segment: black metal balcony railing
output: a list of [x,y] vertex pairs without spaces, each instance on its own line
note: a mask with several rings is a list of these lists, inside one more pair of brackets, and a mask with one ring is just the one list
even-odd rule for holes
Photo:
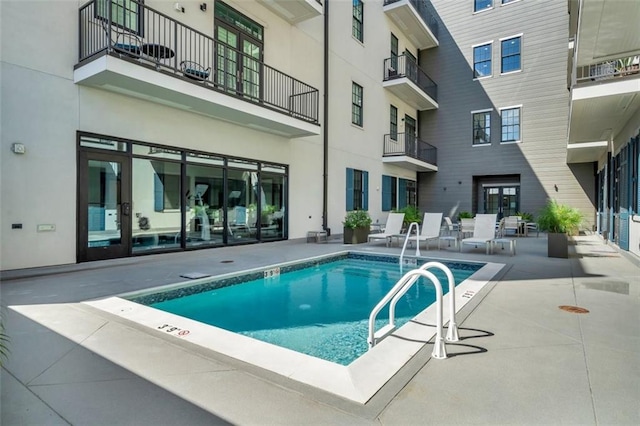
[[269,108],[312,123],[318,123],[319,93],[317,89],[286,74],[264,63],[253,55],[257,49],[249,49],[247,53],[215,40],[211,37],[185,25],[141,3],[106,0],[92,0],[79,9],[79,64],[105,54],[114,55],[137,64],[153,68],[160,72],[169,73],[178,78]]
[[576,82],[579,83],[589,81],[598,81],[633,75],[640,77],[640,56],[630,56],[601,62],[576,68]]
[[396,156],[408,156],[435,166],[437,165],[437,148],[413,135],[404,133],[397,133],[393,134],[388,134],[384,135],[383,156],[387,157]]
[[415,84],[435,101],[437,102],[437,85],[417,64],[413,58],[405,55],[401,55],[385,59],[384,62],[384,81],[387,81],[399,78],[407,78]]
[[[436,38],[438,37],[438,25],[437,21],[433,15],[428,9],[427,0],[408,0],[409,2],[414,8],[423,21],[431,31]],[[384,0],[384,6],[398,2],[403,0]]]

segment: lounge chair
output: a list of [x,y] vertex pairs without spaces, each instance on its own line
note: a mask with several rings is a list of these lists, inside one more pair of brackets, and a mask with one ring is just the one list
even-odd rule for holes
[[423,219],[420,235],[418,237],[418,244],[422,242],[426,242],[426,249],[429,250],[429,241],[434,240],[438,240],[440,233],[443,213],[425,213]]
[[486,254],[489,254],[491,249],[491,241],[495,238],[496,232],[496,214],[477,214],[475,218],[474,230],[473,231],[473,236],[469,238],[463,238],[460,242],[460,250],[463,245],[468,244],[476,246],[483,244],[486,248]]
[[384,229],[380,233],[370,234],[368,237],[368,241],[370,244],[372,240],[384,240],[388,247],[392,238],[401,234],[401,231],[404,218],[404,213],[389,213]]
[[511,238],[506,238],[506,230],[505,228],[506,218],[502,218],[499,225],[496,238],[492,239],[490,245],[491,245],[490,252],[494,253],[498,244],[502,245],[501,246],[503,251],[507,244],[509,249],[509,254],[512,256],[516,254],[516,240]]

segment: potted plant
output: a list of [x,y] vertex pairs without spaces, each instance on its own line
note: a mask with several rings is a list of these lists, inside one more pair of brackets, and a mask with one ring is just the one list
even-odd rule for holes
[[539,213],[537,220],[538,226],[540,230],[547,232],[548,238],[548,257],[568,258],[568,236],[577,234],[583,219],[583,215],[579,210],[566,205],[560,204],[553,200],[549,200],[545,206]]
[[398,210],[394,210],[393,212],[404,213],[403,226],[403,230],[407,230],[409,226],[412,222],[416,222],[420,225],[422,221],[422,217],[421,213],[417,207],[410,205]]
[[461,211],[458,215],[458,219],[472,219],[473,217],[473,216],[470,212],[466,211]]
[[372,221],[367,211],[361,210],[347,211],[347,213],[343,222],[344,227],[344,231],[343,235],[344,239],[344,244],[358,244],[367,242],[371,223]]

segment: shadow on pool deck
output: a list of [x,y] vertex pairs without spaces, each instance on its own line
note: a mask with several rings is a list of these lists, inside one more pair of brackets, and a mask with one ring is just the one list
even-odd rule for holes
[[[638,258],[608,245],[596,236],[579,237],[569,259],[547,259],[545,236],[518,239],[518,255],[511,257],[501,252],[487,257],[482,248],[465,247],[462,252],[451,250],[422,250],[422,254],[439,258],[488,261],[508,264],[504,274],[484,293],[482,302],[470,309],[459,323],[461,342],[447,345],[448,360],[430,360],[431,345],[426,345],[368,404],[359,405],[223,356],[213,354],[169,336],[150,335],[125,322],[100,316],[76,302],[182,281],[181,274],[193,272],[216,275],[344,250],[373,251],[399,254],[399,247],[387,248],[382,244],[344,246],[337,239],[323,245],[295,241],[147,256],[92,263],[3,272],[1,285],[3,312],[12,350],[2,370],[1,424],[341,424],[449,424],[453,423],[584,424],[640,424],[638,401],[640,397],[640,291]],[[559,309],[560,304],[588,308],[587,314],[576,314]],[[126,368],[111,361],[123,355],[130,361]],[[16,311],[29,312],[29,319]]]

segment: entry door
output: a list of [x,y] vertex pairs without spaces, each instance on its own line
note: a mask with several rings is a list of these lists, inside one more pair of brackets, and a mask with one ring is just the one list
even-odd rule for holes
[[484,187],[484,196],[485,212],[489,214],[498,214],[497,218],[501,219],[502,217],[513,216],[519,211],[519,186],[494,186],[490,187]]
[[406,154],[414,158],[418,158],[417,152],[416,131],[416,120],[408,115],[405,115],[405,132]]
[[262,73],[261,69],[262,47],[251,39],[232,27],[217,22],[216,29],[217,50],[216,59],[216,83],[228,91],[236,93],[257,101],[261,99],[261,83]]
[[125,155],[80,151],[79,178],[78,243],[78,262],[89,261],[130,256],[131,238],[131,176],[130,159]]

